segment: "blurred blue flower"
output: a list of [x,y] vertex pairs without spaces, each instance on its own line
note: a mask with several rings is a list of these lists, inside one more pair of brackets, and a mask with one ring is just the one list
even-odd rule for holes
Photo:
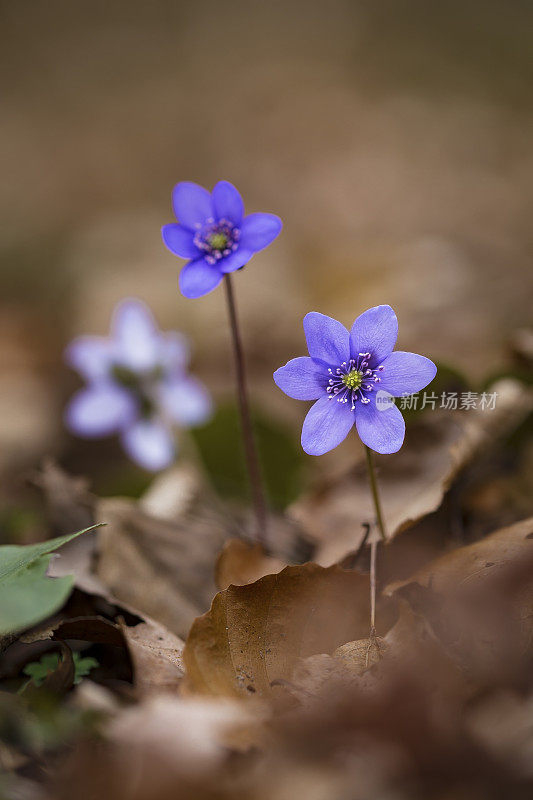
[[172,198],[174,213],[180,224],[168,224],[162,227],[163,242],[174,255],[191,260],[183,267],[179,277],[179,286],[183,295],[189,298],[195,298],[205,295],[219,285],[225,273],[229,273],[244,267],[254,254],[269,245],[278,235],[282,227],[282,220],[274,214],[256,212],[245,217],[243,201],[237,189],[228,181],[219,181],[211,192],[193,182],[180,182],[174,187]]
[[81,436],[91,438],[118,433],[126,453],[142,467],[155,471],[168,466],[175,458],[175,446],[172,428],[174,424],[186,427],[202,423],[210,416],[212,404],[209,394],[201,383],[186,373],[189,356],[187,340],[176,332],[160,333],[148,307],[138,300],[130,299],[121,302],[114,310],[110,337],[84,336],[75,339],[68,347],[65,354],[66,362],[87,381],[87,386],[75,394],[66,410],[65,421],[70,430]]
[[413,353],[393,351],[398,333],[398,322],[393,309],[387,304],[368,309],[355,320],[350,332],[338,321],[317,312],[307,313],[303,323],[310,357],[295,358],[274,373],[274,382],[290,397],[302,400],[316,400],[306,416],[302,431],[302,447],[309,455],[321,455],[336,447],[344,440],[354,424],[363,443],[379,453],[393,453],[399,450],[404,440],[405,423],[392,398],[417,392],[427,386],[436,375],[436,365],[428,358]]

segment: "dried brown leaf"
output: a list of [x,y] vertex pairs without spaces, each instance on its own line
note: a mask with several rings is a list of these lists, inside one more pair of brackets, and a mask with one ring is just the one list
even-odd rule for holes
[[[325,568],[309,563],[302,566],[289,566],[276,575],[268,575],[247,586],[231,586],[215,596],[210,611],[195,621],[189,634],[184,652],[188,687],[193,691],[207,694],[237,696],[258,694],[265,697],[272,696],[272,681],[289,680],[297,660],[316,654],[331,653],[340,645],[369,634],[369,579],[367,575],[343,570],[337,566]],[[390,626],[393,611],[384,601],[378,609],[378,621],[384,631]]]
[[346,643],[336,648],[332,655],[324,654],[310,656],[299,661],[295,666],[290,681],[279,681],[279,685],[286,689],[302,703],[306,704],[310,700],[314,700],[320,696],[324,696],[329,692],[337,692],[340,687],[350,685],[371,667],[382,659],[388,645],[384,639],[376,636]]
[[95,497],[90,493],[88,480],[83,477],[69,475],[51,459],[46,459],[41,468],[32,478],[32,482],[42,491],[49,519],[57,535],[91,526],[95,521],[94,511]]
[[387,644],[385,640],[379,637],[372,637],[350,642],[340,646],[334,651],[333,656],[342,666],[346,670],[354,674],[361,674],[372,665],[379,662],[382,658],[387,648]]
[[409,580],[390,585],[386,590],[387,594],[406,599],[416,614],[423,617],[427,626],[472,683],[480,687],[491,685],[522,687],[528,683],[532,663],[533,617],[533,517],[496,532],[476,543],[455,550],[435,560],[420,570]]
[[152,619],[133,626],[128,626],[122,623],[120,629],[125,640],[132,660],[135,686],[140,695],[145,695],[153,692],[177,690],[184,675],[182,660],[184,642]]
[[[132,680],[137,694],[141,696],[162,691],[176,691],[183,677],[182,653],[184,642],[158,623],[146,616],[135,624],[127,625],[119,614],[118,623],[100,616],[91,616],[69,617],[56,621],[47,627],[42,627],[21,638],[21,642],[28,645],[51,640],[61,643],[72,640],[111,646],[109,661],[113,672],[121,673],[117,648],[121,648],[125,653],[126,669]],[[129,620],[132,613],[128,613]]]
[[118,625],[111,621],[99,616],[84,616],[64,619],[54,625],[51,629],[52,636],[47,636],[48,631],[44,630],[42,638],[52,638],[56,640],[78,640],[92,643],[107,644],[122,647],[124,646],[124,641]]
[[60,650],[57,666],[52,670],[48,671],[43,681],[39,685],[38,689],[32,678],[24,688],[24,695],[28,696],[38,692],[43,691],[55,694],[64,694],[72,688],[75,676],[75,667],[72,652],[66,644],[62,642],[59,644]]
[[183,676],[182,654],[184,642],[155,621],[147,617],[135,625],[127,625],[122,618],[116,623],[101,617],[80,617],[61,621],[54,629],[53,638],[61,640],[78,640],[127,648],[133,669],[133,682],[138,695],[145,695],[163,690],[177,690]]
[[253,544],[240,539],[230,539],[225,544],[217,560],[215,570],[215,582],[220,591],[231,585],[244,585],[255,581],[268,574],[276,574],[288,565],[281,560],[268,556],[260,544]]
[[204,519],[193,525],[185,521],[172,522],[143,513],[135,501],[117,498],[100,500],[97,507],[108,523],[108,534],[99,538],[98,576],[117,598],[156,619],[177,635],[186,635],[194,618],[207,607],[216,590],[213,578],[214,563],[225,537],[224,531],[216,522]]
[[510,563],[533,553],[533,516],[496,532],[470,545],[455,549],[434,560],[418,571],[406,581],[397,582],[388,586],[384,591],[390,595],[407,585],[414,582],[440,593],[458,588],[468,583],[469,585],[490,580],[504,567]]

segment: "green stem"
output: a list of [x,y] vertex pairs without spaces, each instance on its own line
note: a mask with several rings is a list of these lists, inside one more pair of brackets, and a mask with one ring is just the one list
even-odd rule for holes
[[372,494],[376,514],[376,518],[381,537],[383,541],[387,541],[383,516],[379,494],[374,462],[373,454],[372,450],[365,445],[367,468]]

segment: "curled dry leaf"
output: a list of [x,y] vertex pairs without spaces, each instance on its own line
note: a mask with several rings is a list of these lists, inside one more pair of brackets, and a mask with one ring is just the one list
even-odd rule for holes
[[340,687],[350,685],[371,667],[382,659],[387,648],[387,644],[385,640],[379,637],[372,637],[350,642],[342,645],[335,649],[332,656],[325,654],[310,656],[301,660],[296,664],[291,677],[291,681],[279,681],[279,685],[286,689],[302,703],[306,703],[329,691],[334,691]]
[[24,688],[24,695],[28,696],[37,691],[37,685],[42,690],[54,694],[63,694],[73,687],[75,676],[75,666],[71,649],[65,643],[61,642],[59,646],[60,648],[59,657],[55,668],[47,671],[46,677],[39,683],[34,683],[33,677]]
[[215,570],[215,581],[220,591],[231,585],[244,585],[255,581],[266,575],[278,573],[287,565],[281,560],[268,556],[260,544],[253,544],[240,539],[233,538],[226,542],[217,560]]
[[[325,568],[309,563],[304,565],[287,567],[277,574],[265,576],[256,582],[243,586],[231,586],[215,596],[210,611],[194,621],[184,651],[188,689],[199,693],[233,696],[270,696],[279,692],[273,682],[290,681],[295,664],[301,659],[316,654],[331,654],[340,644],[367,636],[369,628],[369,576],[343,570],[337,566]],[[390,604],[384,601],[378,605],[377,617],[382,630],[387,630],[392,621],[394,612]]]
[[[51,459],[46,459],[41,469],[32,478],[32,482],[41,490],[51,527],[58,533],[67,533],[69,524],[80,527],[86,527],[95,523],[95,510],[97,499],[89,490],[88,482],[85,478],[68,474]],[[104,594],[106,589],[94,573],[98,536],[97,532],[90,531],[83,536],[75,539],[63,546],[50,564],[47,573],[51,577],[59,577],[73,575],[75,579],[75,586],[85,591]]]
[[33,484],[41,490],[45,503],[49,520],[57,534],[63,534],[71,530],[86,528],[90,526],[95,522],[94,509],[96,497],[89,492],[89,481],[83,477],[70,475],[55,463],[52,459],[48,458],[43,463],[42,468],[31,477]]
[[383,662],[386,674],[397,672],[416,675],[421,687],[444,698],[444,705],[449,697],[455,702],[469,698],[475,692],[475,687],[468,682],[465,676],[423,616],[415,612],[410,604],[405,600],[399,599],[399,613],[397,621],[384,638],[386,657]]
[[[119,660],[117,647],[124,652],[127,672],[132,680],[136,693],[141,696],[162,691],[176,691],[183,677],[182,653],[184,645],[183,641],[156,622],[148,617],[141,618],[136,624],[126,624],[123,617],[119,615],[118,623],[97,615],[91,616],[67,617],[56,621],[47,627],[43,626],[22,637],[20,643],[28,645],[50,640],[62,643],[75,641],[110,647],[110,663],[117,665]],[[21,662],[16,668],[17,672],[24,660],[24,651],[18,654]],[[133,619],[130,611],[128,619]]]
[[145,617],[135,625],[127,625],[121,617],[117,623],[101,617],[79,617],[61,621],[54,629],[53,638],[57,640],[77,640],[123,648],[127,649],[131,662],[134,686],[137,694],[144,695],[164,690],[176,690],[183,677],[182,661],[183,641],[150,618]]
[[[453,414],[434,411],[410,427],[408,433],[409,447],[405,447],[391,459],[382,456],[378,461],[379,479],[384,509],[386,527],[390,539],[439,507],[445,494],[460,471],[469,461],[499,437],[515,429],[533,408],[533,396],[520,381],[505,379],[494,384],[489,391],[497,393],[496,409],[482,411],[474,409]],[[288,511],[317,543],[317,551],[314,558],[320,564],[327,565],[340,561],[349,553],[355,550],[364,533],[364,524],[372,521],[375,516],[366,476],[363,452],[361,458],[349,472],[319,487],[310,495],[299,500]]]
[[125,639],[132,662],[136,691],[141,695],[162,691],[175,691],[180,684],[184,674],[182,661],[183,641],[153,620],[147,620],[135,626],[127,626],[123,621],[119,627]]
[[430,630],[472,683],[481,686],[495,683],[506,686],[523,687],[529,679],[533,633],[533,518],[529,518],[496,532],[474,544],[454,550],[427,565],[408,580],[391,584],[386,590],[387,594],[406,600],[417,615],[421,616]]
[[98,576],[117,598],[156,619],[177,635],[186,635],[194,618],[207,607],[216,590],[212,576],[216,557],[226,536],[220,522],[208,516],[196,519],[194,523],[186,518],[177,522],[172,522],[143,513],[135,501],[117,498],[100,500],[97,512],[105,515],[110,534],[99,538]]
[[498,531],[470,545],[455,549],[431,562],[418,571],[407,580],[391,584],[385,590],[386,594],[391,595],[413,582],[439,593],[454,590],[466,584],[472,585],[478,582],[486,582],[510,563],[519,560],[533,553],[533,516]]
[[333,656],[342,666],[347,671],[357,675],[361,674],[367,669],[381,660],[386,652],[387,644],[381,637],[372,637],[350,642],[340,646],[334,651]]

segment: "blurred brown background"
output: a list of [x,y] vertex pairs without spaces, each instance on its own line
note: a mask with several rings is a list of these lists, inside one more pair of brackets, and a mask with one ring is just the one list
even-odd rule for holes
[[314,308],[349,323],[369,305],[388,302],[400,317],[400,348],[417,350],[463,370],[476,381],[506,365],[506,345],[513,331],[528,323],[531,306],[531,202],[533,194],[532,77],[533,6],[526,0],[443,0],[359,0],[239,2],[124,1],[14,0],[1,3],[2,103],[0,138],[3,161],[1,192],[0,471],[21,474],[49,453],[95,478],[109,460],[126,468],[115,444],[75,442],[62,429],[61,412],[77,381],[62,364],[62,349],[74,334],[106,332],[114,303],[126,295],[141,297],[152,306],[162,326],[182,329],[194,339],[194,367],[219,399],[231,393],[231,362],[223,296],[219,290],[199,301],[185,300],[176,289],[180,264],[160,243],[160,225],[171,220],[170,191],[177,180],[194,180],[210,187],[223,177],[239,186],[249,211],[273,211],[285,220],[282,236],[237,276],[237,291],[255,397],[268,412],[292,425],[297,438],[305,406],[285,398],[270,380],[273,369],[304,350],[301,317]]

